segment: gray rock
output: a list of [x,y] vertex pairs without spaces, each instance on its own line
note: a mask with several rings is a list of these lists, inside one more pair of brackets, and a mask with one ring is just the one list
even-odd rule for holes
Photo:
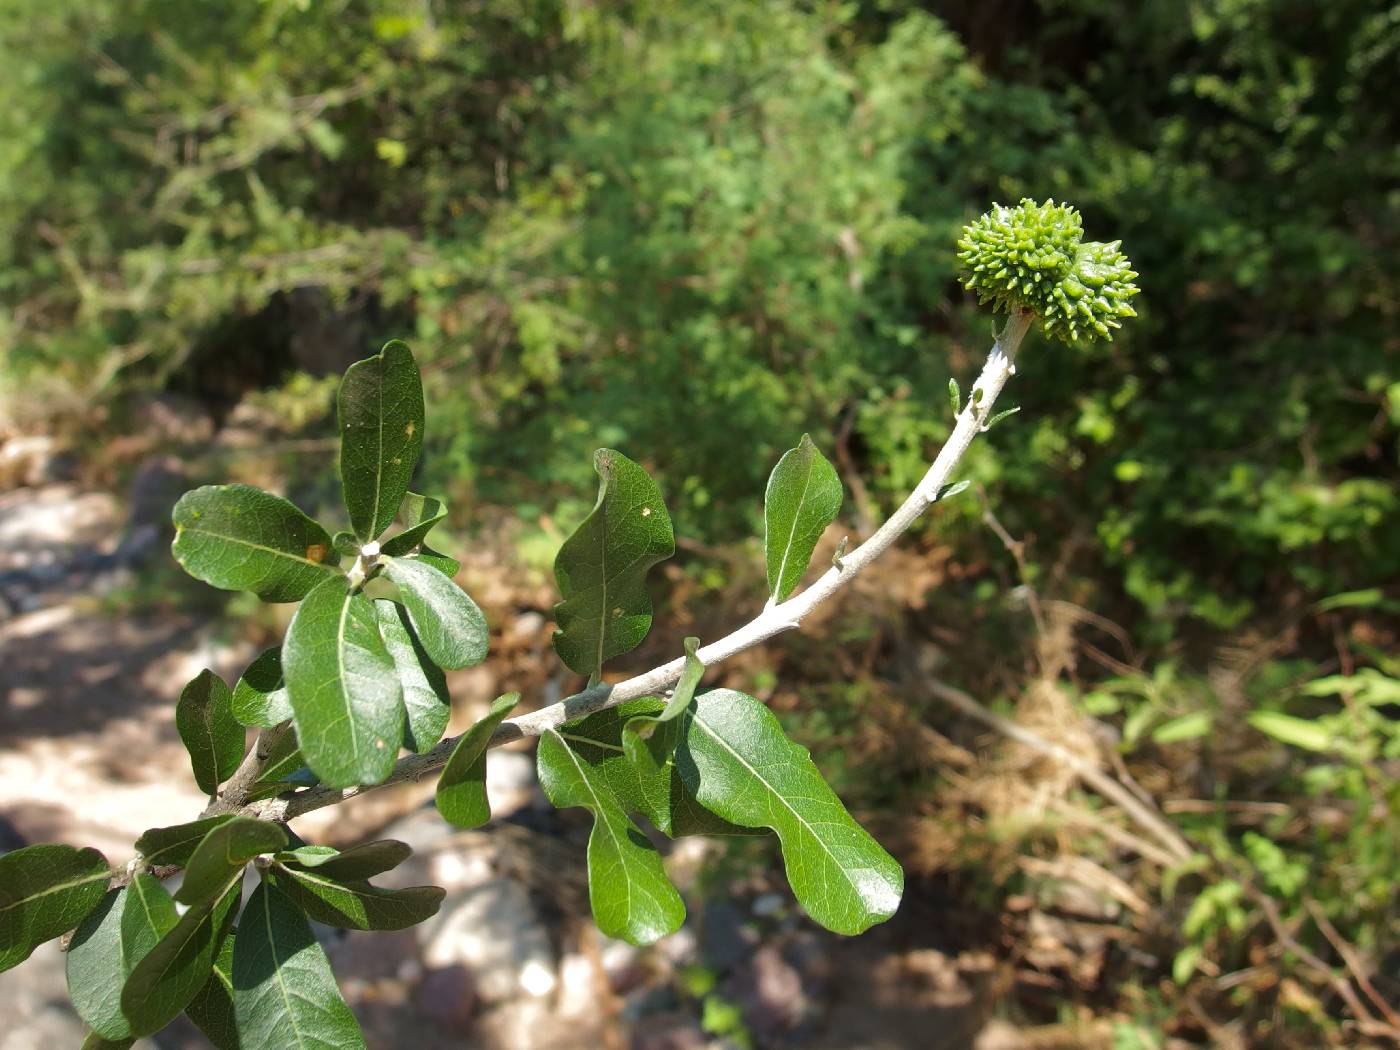
[[548,931],[538,915],[525,888],[516,881],[500,878],[447,896],[437,917],[417,928],[425,965],[431,969],[463,965],[472,972],[481,1001],[488,1003],[548,995],[558,986],[558,970]]

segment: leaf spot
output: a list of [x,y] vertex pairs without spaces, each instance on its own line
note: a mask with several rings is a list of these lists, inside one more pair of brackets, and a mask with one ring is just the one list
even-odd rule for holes
[[623,611],[621,607],[614,607],[612,611],[612,617],[617,618],[621,616]]
[[327,552],[327,547],[322,544],[311,544],[306,547],[305,552],[306,559],[310,561],[319,562],[323,560]]
[[644,506],[641,510],[641,516],[645,518],[650,516],[652,512],[651,508]]
[[406,425],[404,429],[405,438],[412,438],[416,430],[415,422],[410,420]]

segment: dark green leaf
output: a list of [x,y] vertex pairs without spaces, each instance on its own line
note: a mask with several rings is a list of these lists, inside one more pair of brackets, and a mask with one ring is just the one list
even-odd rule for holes
[[213,829],[234,819],[233,813],[220,815],[170,827],[149,829],[136,841],[135,848],[145,862],[152,866],[182,866],[186,864],[196,848]]
[[80,923],[103,898],[110,875],[108,864],[101,853],[91,848],[78,849],[59,844],[40,844],[20,848],[0,856],[0,971],[8,970],[26,959],[39,944],[68,932]]
[[644,722],[648,721],[652,724],[671,721],[689,706],[705,670],[704,664],[698,659],[699,638],[688,637],[683,640],[685,656],[682,672],[664,709],[654,720],[637,720],[643,723],[636,726],[637,730],[642,736],[649,736],[651,731]]
[[336,927],[363,930],[402,930],[426,920],[438,911],[445,892],[440,887],[423,886],[400,889],[382,889],[362,880],[341,880],[328,876],[323,869],[309,869],[276,864],[276,885],[306,914],[317,921]]
[[[665,705],[657,698],[640,698],[588,717],[559,730],[573,751],[597,771],[626,811],[643,815],[663,833],[674,838],[692,835],[751,835],[763,833],[733,825],[700,806],[676,772],[674,757],[686,720],[677,718],[657,725],[657,717]],[[646,725],[652,734],[644,740],[636,729]]]
[[234,919],[241,894],[242,868],[234,872],[218,894],[190,907],[171,931],[135,966],[122,991],[121,1008],[135,1035],[150,1035],[167,1025],[194,999],[208,979],[215,959]]
[[438,499],[408,492],[398,513],[405,526],[404,531],[384,541],[381,545],[381,552],[390,556],[401,556],[410,554],[422,544],[431,530],[447,516],[447,505]]
[[121,1011],[120,998],[124,983],[137,964],[180,920],[174,901],[158,880],[147,874],[136,874],[129,885],[109,892],[77,928],[64,959],[70,1000],[78,1015],[99,1035],[112,1041],[132,1037],[130,1025]]
[[232,694],[225,682],[206,668],[185,686],[178,701],[175,714],[177,729],[188,752],[197,785],[207,794],[214,794],[221,783],[236,771],[244,755],[245,729],[232,712]]
[[257,855],[278,851],[287,845],[287,836],[281,827],[270,822],[239,816],[212,829],[189,858],[182,884],[175,895],[175,900],[182,904],[193,905],[210,900],[224,892],[230,879],[240,872]]
[[770,476],[765,493],[765,546],[768,586],[772,601],[781,602],[790,595],[802,578],[821,535],[835,519],[842,505],[843,491],[837,472],[805,433],[798,446],[784,454]]
[[270,728],[292,718],[292,710],[286,690],[282,669],[280,646],[263,651],[248,667],[234,688],[231,705],[234,716],[242,725]]
[[241,1050],[236,1023],[233,996],[232,970],[237,931],[230,931],[224,938],[208,979],[185,1008],[186,1016],[205,1034],[218,1050]]
[[588,843],[589,896],[597,925],[605,935],[647,945],[678,929],[684,920],[685,908],[680,896],[665,874],[659,854],[626,814],[604,779],[567,744],[553,729],[540,738],[537,758],[540,782],[547,797],[556,807],[585,807],[593,813],[594,825]]
[[776,717],[757,699],[731,690],[716,690],[700,695],[686,717],[688,729],[676,755],[679,772],[702,805],[737,825],[773,828],[780,840],[789,882],[802,905],[817,922],[838,933],[856,934],[894,914],[903,891],[903,874],[898,864],[853,820],[817,770],[806,750],[785,738]]
[[95,1032],[89,1032],[81,1045],[80,1050],[129,1050],[136,1040],[132,1037],[110,1040],[105,1038]]
[[435,568],[450,579],[455,578],[461,567],[459,561],[423,545],[411,559]]
[[342,998],[324,951],[316,941],[305,917],[279,890],[265,882],[254,892],[243,915],[235,945],[233,965],[233,993],[241,1050],[286,1050],[289,1046],[311,1050],[365,1050],[365,1041],[351,1011]]
[[397,840],[387,839],[368,842],[340,851],[327,847],[306,847],[278,854],[275,859],[289,867],[315,870],[320,874],[339,881],[367,879],[392,869],[411,856],[412,850],[406,843]]
[[405,746],[416,753],[427,751],[441,739],[451,715],[450,697],[444,673],[435,665],[414,634],[406,610],[394,601],[379,599],[374,602],[378,617],[381,635],[397,669],[402,688],[406,719]]
[[391,771],[401,744],[404,720],[402,690],[396,666],[382,639],[373,603],[342,577],[328,581],[306,598],[290,622],[283,650],[283,665],[301,750],[311,769],[328,785],[341,788],[379,782]]
[[219,589],[251,591],[268,602],[299,601],[326,578],[341,575],[328,534],[322,527],[286,500],[246,484],[201,487],[185,494],[172,511],[176,534],[172,549],[175,558],[189,574]]
[[269,750],[262,770],[249,789],[248,796],[249,801],[272,796],[305,784],[310,778],[295,778],[299,771],[305,770],[306,764],[298,744],[295,730],[289,725],[276,739]]
[[361,541],[350,531],[340,531],[335,534],[332,540],[332,546],[337,555],[343,558],[356,557],[361,547]]
[[657,485],[639,465],[612,449],[597,450],[593,464],[601,479],[598,499],[592,511],[562,546],[553,567],[563,601],[554,606],[558,628],[552,641],[559,656],[574,672],[596,678],[606,660],[635,648],[648,633],[652,620],[652,604],[644,583],[650,567],[675,553],[671,521]]
[[337,399],[341,435],[340,470],[345,502],[354,531],[364,542],[377,538],[393,521],[409,485],[421,451],[425,420],[424,400],[419,370],[407,345],[393,340],[377,355],[354,364],[346,371]]
[[439,779],[436,794],[436,803],[439,813],[450,823],[462,828],[474,828],[486,823],[491,817],[486,785],[486,759],[487,745],[497,726],[519,701],[520,693],[513,692],[498,696],[485,716],[460,737]]
[[458,669],[476,665],[484,659],[488,651],[489,632],[484,616],[472,599],[441,571],[419,559],[399,558],[386,560],[385,566],[388,577],[397,586],[417,638],[433,662],[443,669]]

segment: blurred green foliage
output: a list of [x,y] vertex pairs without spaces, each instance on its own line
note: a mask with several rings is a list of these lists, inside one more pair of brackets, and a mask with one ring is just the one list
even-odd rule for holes
[[421,0],[276,0],[221,6],[162,0],[4,0],[0,15],[0,337],[11,412],[71,409],[154,384],[222,398],[283,380],[291,370],[332,371],[390,336],[409,336],[424,360],[445,443],[430,450],[429,471],[480,501],[548,506],[588,488],[588,452],[608,444],[645,457],[665,479],[682,535],[714,540],[752,533],[766,470],[804,428],[863,470],[878,502],[905,491],[948,426],[943,391],[950,374],[970,375],[989,340],[988,326],[953,282],[956,231],[993,200],[1067,198],[1084,210],[1087,237],[1122,240],[1141,274],[1143,319],[1111,346],[1074,351],[1033,340],[1014,391],[1028,411],[1000,430],[972,465],[1016,536],[1093,540],[1079,557],[1101,608],[1126,595],[1151,614],[1143,633],[1165,641],[1187,616],[1227,627],[1293,593],[1316,597],[1400,576],[1395,349],[1400,8],[1368,2],[1009,0],[980,4],[663,2],[611,5],[495,0],[464,6]]

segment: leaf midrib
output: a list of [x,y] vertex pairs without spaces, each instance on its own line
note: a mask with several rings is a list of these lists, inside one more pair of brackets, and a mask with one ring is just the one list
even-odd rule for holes
[[794,818],[827,855],[835,866],[842,874],[850,889],[860,898],[860,893],[851,881],[847,871],[812,825],[794,808],[784,795],[773,786],[753,765],[700,717],[697,713],[692,719],[693,723],[698,725],[727,751],[765,787],[792,814]]
[[274,976],[288,1019],[296,1038],[296,1045],[301,1048],[306,1046],[301,1033],[296,1014],[291,1005],[290,996],[283,974],[283,962],[278,951],[278,943],[273,931],[271,919],[271,898],[266,886],[264,887],[263,902],[263,917],[269,948],[274,960]]
[[[601,823],[607,831],[622,867],[626,869],[628,865],[625,853],[611,821],[605,813],[603,803],[588,777],[580,760],[574,751],[562,740],[562,736],[556,732],[555,736],[561,736],[561,746],[568,756],[583,784],[594,801],[595,824]],[[625,910],[630,925],[633,916],[631,879],[627,878],[623,880],[626,889]]]
[[320,562],[282,549],[272,547],[235,536],[192,526],[178,526],[177,532],[209,537],[232,543],[294,561],[335,574],[341,574],[340,567],[324,562]]
[[43,890],[14,900],[7,904],[0,905],[0,913],[7,911],[15,907],[64,890],[76,888],[98,880],[106,880],[111,878],[111,871],[100,872],[54,885]]
[[772,595],[775,599],[783,588],[783,577],[795,540],[795,535],[815,467],[815,458],[809,454],[807,464],[807,470],[802,491],[794,511],[788,538],[774,583]]

